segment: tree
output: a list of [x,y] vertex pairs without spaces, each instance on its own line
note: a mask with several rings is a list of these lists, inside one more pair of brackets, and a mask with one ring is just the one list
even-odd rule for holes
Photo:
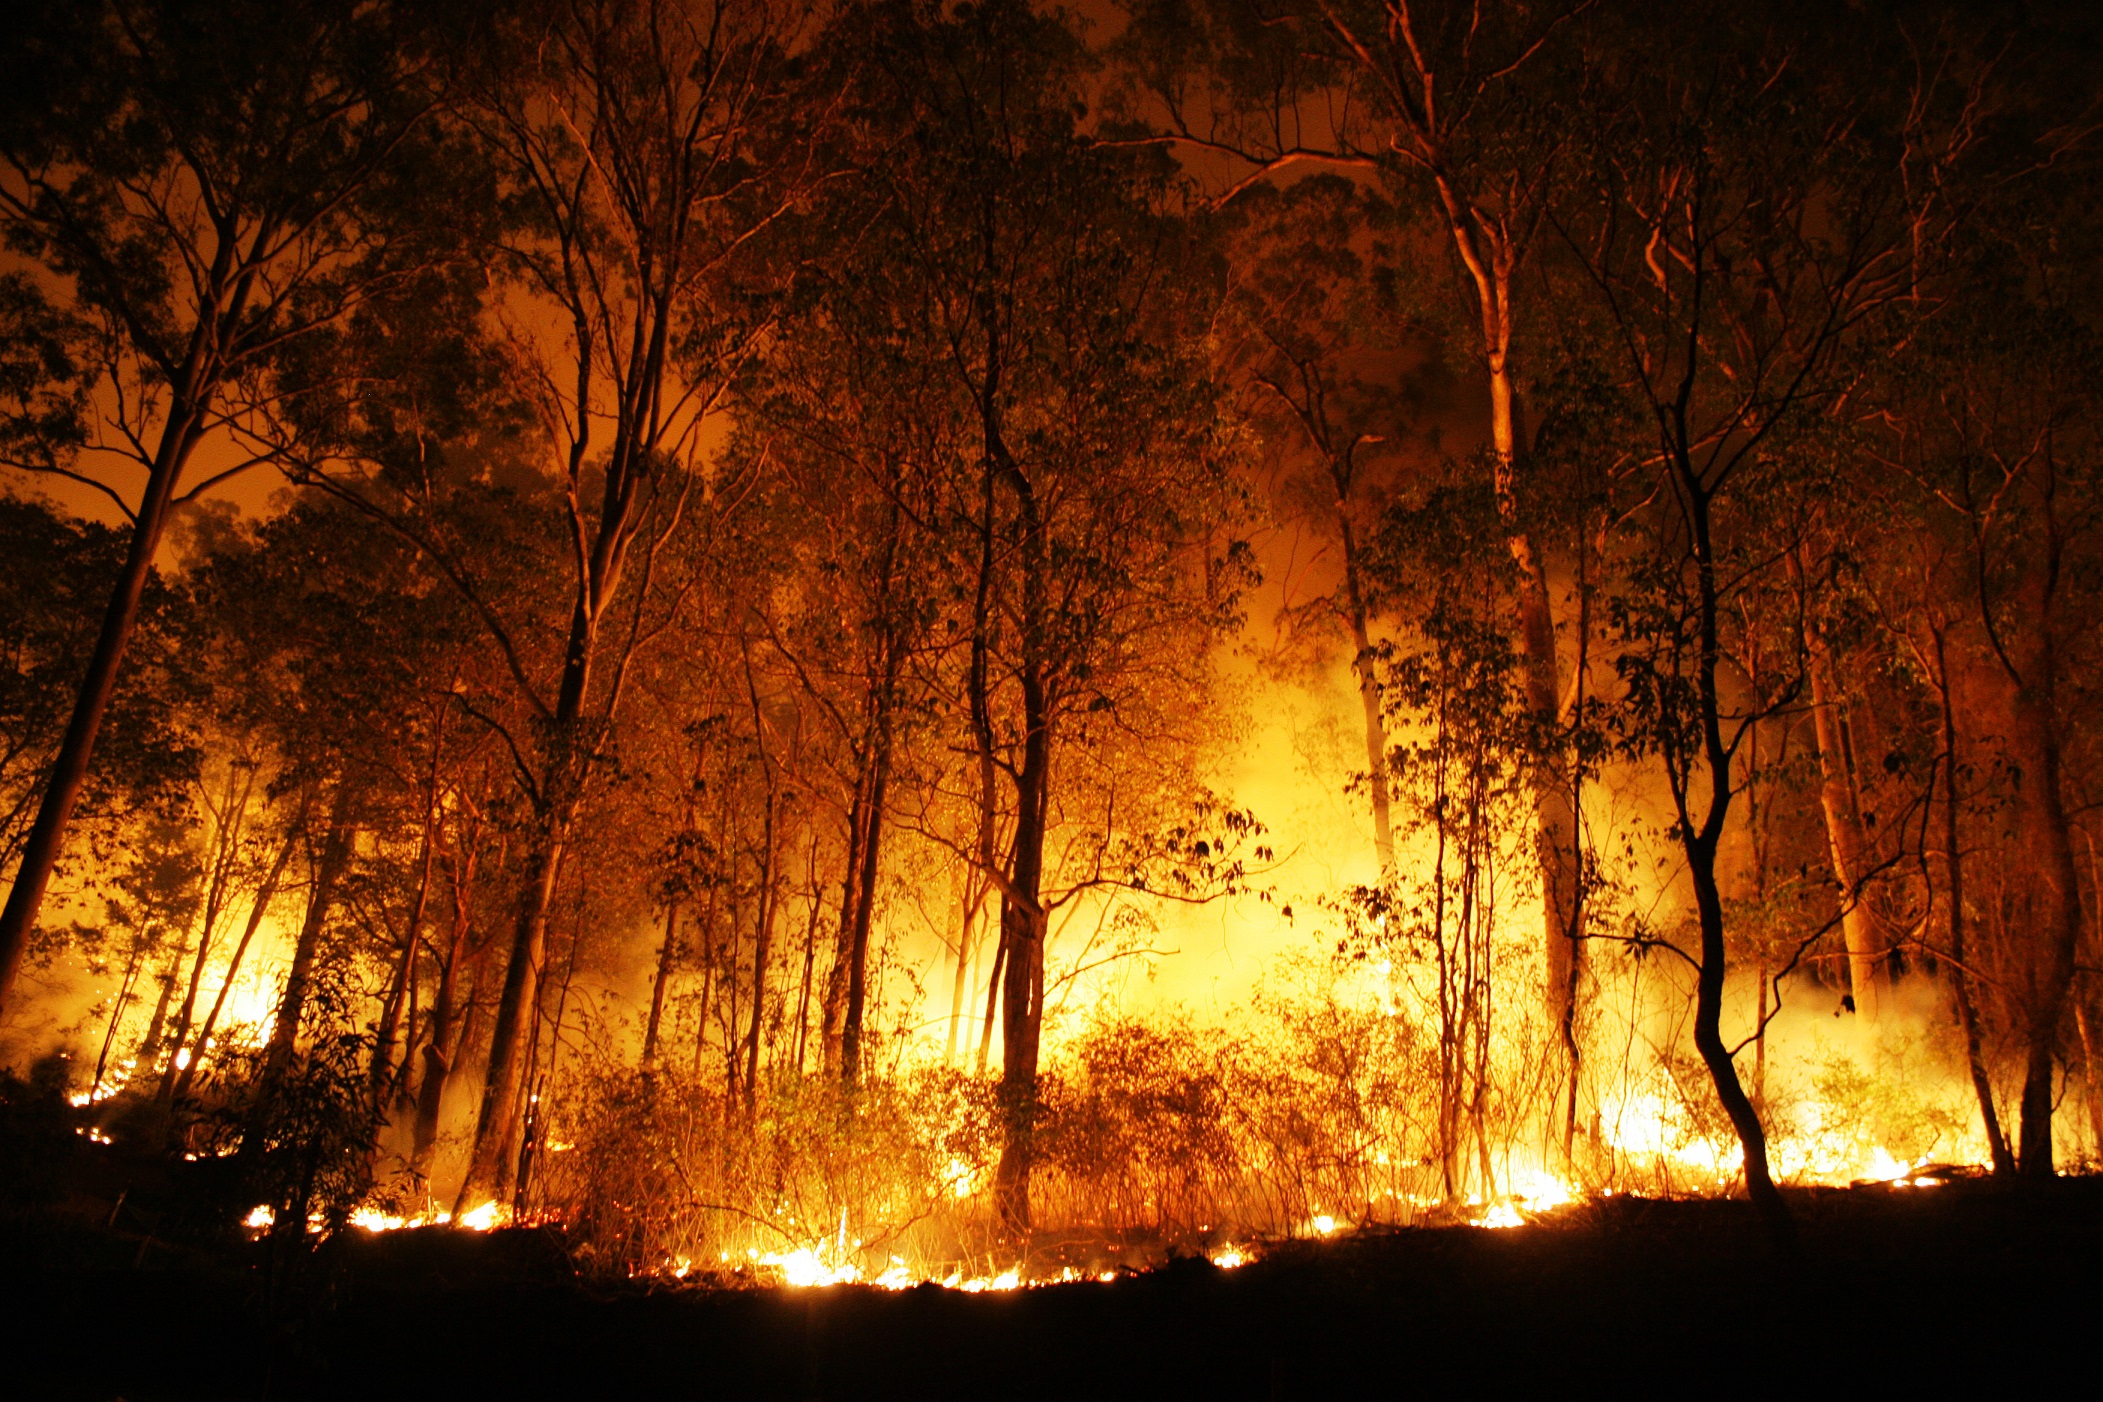
[[[275,455],[264,421],[278,390],[272,369],[290,347],[347,317],[361,302],[434,256],[428,240],[406,235],[400,178],[433,95],[420,27],[399,8],[330,1],[234,7],[113,0],[93,6],[39,4],[17,32],[0,75],[0,215],[9,245],[34,263],[36,280],[13,279],[5,306],[11,336],[26,328],[47,352],[45,371],[74,377],[73,394],[13,395],[9,466],[71,478],[103,494],[132,526],[127,549],[0,922],[0,1001],[8,996],[81,793],[171,510]],[[124,468],[145,474],[136,488],[124,485]],[[204,448],[210,466],[190,474]]]
[[[1450,239],[1488,391],[1488,471],[1517,575],[1512,604],[1529,705],[1543,734],[1554,737],[1563,725],[1563,686],[1545,544],[1537,539],[1526,471],[1528,436],[1520,401],[1523,270],[1570,165],[1568,110],[1583,99],[1588,42],[1582,33],[1589,0],[1494,5],[1391,0],[1378,4],[1287,4],[1277,10],[1240,1],[1139,0],[1123,47],[1134,84],[1149,102],[1162,138],[1203,158],[1240,163],[1222,199],[1281,172],[1310,164],[1362,171],[1430,195],[1427,217]],[[1554,1023],[1566,1027],[1572,1019],[1583,937],[1575,787],[1566,763],[1541,763],[1532,769],[1542,903],[1544,999]]]
[[1849,138],[1846,127],[1795,120],[1805,105],[1831,111],[1852,105],[1829,86],[1839,74],[1800,64],[1791,32],[1754,17],[1736,24],[1717,14],[1704,25],[1706,44],[1677,69],[1630,71],[1615,123],[1594,136],[1612,198],[1591,222],[1563,224],[1563,238],[1588,271],[1621,350],[1625,389],[1657,435],[1646,464],[1655,470],[1660,508],[1635,518],[1643,541],[1618,608],[1631,749],[1660,759],[1674,807],[1673,834],[1687,864],[1697,920],[1695,1043],[1743,1148],[1746,1187],[1780,1240],[1790,1238],[1789,1215],[1768,1173],[1765,1130],[1740,1081],[1720,1024],[1728,958],[1717,859],[1737,789],[1736,754],[1756,723],[1793,699],[1802,677],[1774,676],[1762,692],[1734,702],[1723,672],[1729,604],[1787,552],[1760,538],[1762,523],[1802,518],[1779,506],[1807,484],[1788,473],[1804,430],[1851,385],[1850,357],[1906,282],[1903,246],[1896,241],[1887,173],[1874,144]]

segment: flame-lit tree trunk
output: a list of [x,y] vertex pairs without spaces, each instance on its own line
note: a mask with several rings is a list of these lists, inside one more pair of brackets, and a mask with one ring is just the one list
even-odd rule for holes
[[[780,778],[777,763],[766,742],[766,724],[747,648],[742,656],[754,728],[755,750],[762,770],[765,789],[761,868],[759,878],[752,971],[753,996],[744,1044],[745,1064],[744,1081],[745,1110],[748,1121],[756,1115],[769,957],[773,937],[779,886],[777,830],[780,800]],[[856,1050],[859,1054],[859,1032],[856,1028]]]
[[1938,619],[1930,624],[1934,664],[1931,679],[1937,694],[1945,794],[1942,837],[1947,875],[1947,937],[1953,991],[1970,1079],[1988,1144],[1995,1175],[2004,1178],[2012,1176],[2016,1167],[2001,1120],[1983,1048],[1974,979],[1966,937],[1965,861],[1960,822],[1962,796],[1952,677],[1949,668],[1945,626]]
[[[1853,748],[1844,734],[1844,702],[1833,680],[1833,657],[1824,631],[1813,622],[1806,622],[1803,636],[1804,668],[1809,684],[1812,716],[1820,773],[1819,796],[1830,862],[1840,904],[1840,920],[1855,1014],[1865,1022],[1876,1023],[1880,1013],[1883,950],[1873,914],[1867,902],[1865,885],[1872,862],[1855,781]],[[1804,574],[1800,552],[1790,560],[1802,588]]]
[[2055,1104],[2055,1070],[2075,972],[2075,956],[2082,920],[2078,875],[2062,788],[2064,763],[2056,709],[2058,661],[2053,615],[2060,563],[2056,524],[2047,528],[2048,542],[2042,558],[2029,562],[2018,596],[2024,616],[2018,652],[2003,647],[2000,653],[2014,690],[2006,747],[2020,774],[2017,829],[2028,868],[2034,877],[2020,900],[2028,934],[2019,996],[2026,1052],[2016,1160],[2024,1178],[2050,1178],[2054,1174],[2052,1121]]
[[462,975],[469,972],[473,901],[482,830],[479,813],[463,803],[457,839],[445,855],[452,913],[424,1037],[412,1135],[411,1167],[423,1173],[440,1131],[445,1090],[467,1035],[460,988]]
[[1350,519],[1346,490],[1340,485],[1338,500],[1338,527],[1344,562],[1346,613],[1354,647],[1354,665],[1363,717],[1369,793],[1374,823],[1375,848],[1382,880],[1392,880],[1395,863],[1386,734],[1381,693],[1376,673],[1376,657],[1369,630],[1369,617],[1354,526]]
[[283,1073],[291,1063],[315,964],[340,885],[351,861],[357,822],[351,780],[339,778],[318,854],[314,856],[308,902],[266,1042],[263,1072],[267,1082]]
[[1030,1229],[1029,1181],[1033,1162],[1043,1007],[1046,916],[1041,893],[1050,783],[1051,723],[1046,684],[1047,617],[1045,528],[1034,485],[1008,454],[998,413],[999,378],[997,361],[986,377],[986,471],[994,474],[1014,493],[1022,575],[1017,678],[1023,706],[1022,762],[1014,780],[1015,824],[1006,879],[1001,883],[1000,937],[1005,954],[1002,984],[1002,1073],[999,1090],[1006,1129],[995,1176],[996,1205],[1004,1226],[1015,1235]]
[[850,868],[849,878],[854,884],[850,908],[843,906],[839,962],[834,977],[841,987],[839,1069],[843,1084],[851,1088],[861,1081],[867,1000],[868,950],[894,751],[896,717],[906,638],[899,612],[907,602],[896,597],[903,519],[894,494],[887,516],[874,597],[877,650],[867,695],[867,726],[860,749],[867,756],[860,802],[861,825],[857,840],[850,844],[860,864]]
[[647,1070],[655,1065],[665,998],[678,950],[679,899],[674,895],[666,899],[664,913],[664,931],[653,979],[651,1000],[641,1052],[641,1065]]
[[395,1079],[394,1053],[405,1005],[413,994],[416,965],[429,903],[437,852],[437,833],[442,818],[441,795],[441,765],[444,753],[445,721],[452,700],[449,693],[442,701],[434,721],[429,768],[423,796],[423,818],[418,830],[417,884],[406,915],[401,946],[375,1035],[370,1080],[376,1110],[384,1110],[388,1084]]

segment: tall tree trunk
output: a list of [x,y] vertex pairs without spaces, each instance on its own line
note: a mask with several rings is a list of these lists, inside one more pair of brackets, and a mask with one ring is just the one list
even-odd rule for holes
[[348,780],[339,782],[321,852],[316,860],[310,899],[295,946],[292,962],[276,1009],[264,1059],[265,1078],[276,1078],[291,1061],[322,935],[335,898],[336,888],[351,856],[354,829],[351,823],[352,802]]
[[538,1021],[540,985],[546,943],[549,909],[563,859],[568,816],[544,815],[528,856],[527,877],[517,907],[512,943],[491,1040],[490,1057],[468,1170],[453,1211],[456,1218],[483,1202],[509,1200],[519,1145],[522,1089]]
[[1724,833],[1733,794],[1732,752],[1724,738],[1722,705],[1717,677],[1719,663],[1718,590],[1708,491],[1682,447],[1674,465],[1680,503],[1689,531],[1695,575],[1698,642],[1696,685],[1699,763],[1707,778],[1706,806],[1697,823],[1687,800],[1694,783],[1694,756],[1688,756],[1677,783],[1678,829],[1695,897],[1700,943],[1693,1034],[1719,1099],[1740,1140],[1747,1191],[1780,1250],[1791,1255],[1796,1249],[1795,1222],[1771,1177],[1764,1128],[1737,1075],[1731,1051],[1722,1039],[1720,1023],[1727,969],[1723,908],[1715,858]]
[[854,919],[847,945],[848,957],[845,1004],[840,1046],[840,1070],[842,1083],[850,1088],[860,1084],[863,1050],[868,952],[892,748],[888,700],[877,723],[868,809],[865,822],[867,832],[861,850],[860,886],[854,906]]
[[664,921],[664,935],[659,954],[641,1054],[641,1063],[644,1069],[650,1069],[655,1062],[665,996],[676,957],[679,901],[676,895],[667,899]]
[[749,1119],[756,1113],[757,1085],[761,1059],[766,983],[777,903],[774,887],[776,881],[772,805],[770,801],[767,837],[752,965],[754,990],[745,1045],[746,1063],[744,1081],[745,1110]]
[[1508,231],[1477,213],[1442,172],[1433,178],[1455,242],[1477,295],[1490,400],[1493,489],[1507,548],[1516,569],[1516,628],[1527,706],[1551,747],[1533,767],[1531,782],[1535,830],[1535,852],[1542,887],[1545,1003],[1553,1026],[1568,1022],[1580,966],[1578,825],[1560,741],[1560,667],[1544,561],[1526,525],[1517,490],[1517,474],[1523,449],[1511,355],[1514,326],[1512,285],[1519,254]]
[[708,897],[697,932],[702,962],[703,980],[698,1005],[697,1026],[692,1071],[697,1083],[703,1068],[717,967],[715,940],[716,918],[720,903],[721,882],[711,884]]
[[1948,935],[1953,989],[1972,1087],[1978,1104],[1995,1175],[2005,1179],[2014,1175],[2015,1165],[2000,1118],[1983,1051],[1966,941],[1964,870],[1959,813],[1962,800],[1951,679],[1943,630],[1933,630],[1946,793],[1943,830],[1948,876]]
[[1820,799],[1832,871],[1840,898],[1842,933],[1847,956],[1850,991],[1857,1017],[1874,1024],[1880,1015],[1882,943],[1862,889],[1870,866],[1869,848],[1850,771],[1848,748],[1842,731],[1841,702],[1832,681],[1830,653],[1822,634],[1815,626],[1806,625],[1804,640],[1813,703],[1812,714],[1821,776]]
[[1030,1183],[1034,1152],[1044,988],[1046,918],[1041,891],[1050,788],[1051,720],[1046,680],[1048,663],[1048,548],[1042,511],[1033,485],[1008,454],[995,421],[988,435],[990,466],[997,467],[1016,497],[1023,569],[1019,680],[1023,704],[1023,761],[1016,779],[1016,822],[1011,871],[1002,891],[1001,940],[1007,956],[1002,991],[1003,1070],[999,1089],[1006,1133],[995,1173],[996,1205],[1003,1228],[1015,1239],[1025,1239],[1031,1227]]
[[803,964],[798,999],[794,1062],[796,1076],[800,1079],[804,1075],[810,997],[812,986],[817,932],[822,901],[822,887],[817,875],[817,853],[819,841],[817,826],[813,823],[807,869],[807,880],[810,896]]
[[2056,723],[2052,713],[2056,659],[2050,637],[2040,638],[2023,684],[2017,688],[2009,743],[2021,770],[2019,829],[2033,881],[2025,900],[2031,918],[2023,994],[2025,1061],[2017,1165],[2024,1178],[2045,1179],[2054,1175],[2052,1129],[2055,1066],[2075,968],[2075,953],[2081,922],[2080,897],[2070,829],[2061,792],[2062,761]]
[[411,1168],[423,1173],[440,1130],[444,1094],[467,1032],[467,1019],[462,1017],[457,983],[467,954],[471,920],[473,883],[479,855],[479,833],[460,843],[451,874],[453,914],[434,1000],[427,1022],[412,1139]]
[[820,1011],[822,1063],[828,1073],[840,1075],[848,983],[861,885],[862,855],[867,839],[868,792],[873,779],[872,749],[865,736],[856,773],[856,785],[847,816],[847,860],[841,883],[838,920],[835,929],[833,953],[820,999]]
[[[753,718],[755,742],[766,784],[762,857],[753,961],[753,998],[746,1044],[745,1109],[748,1120],[755,1118],[769,957],[777,904],[777,824],[779,800],[779,775],[766,745],[766,725],[747,648],[743,650],[744,671]],[[858,1038],[859,1008],[851,1008],[855,1023]]]
[[393,1052],[403,1007],[412,987],[422,928],[427,911],[436,854],[439,817],[440,768],[444,751],[445,721],[451,702],[450,692],[441,704],[435,719],[420,838],[418,886],[407,917],[402,947],[375,1038],[370,1077],[376,1108],[382,1103],[387,1083],[393,1078]]
[[1381,696],[1370,637],[1355,534],[1344,497],[1340,494],[1337,506],[1345,576],[1347,612],[1354,645],[1354,662],[1363,714],[1369,790],[1373,812],[1375,847],[1382,882],[1391,881],[1395,872],[1390,790],[1387,768],[1387,747]]

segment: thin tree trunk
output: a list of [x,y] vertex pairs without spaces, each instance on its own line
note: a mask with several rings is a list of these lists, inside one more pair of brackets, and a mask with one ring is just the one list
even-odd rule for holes
[[860,879],[849,946],[845,1014],[842,1024],[840,1066],[842,1083],[850,1088],[860,1083],[867,990],[867,961],[891,754],[890,721],[886,704],[877,737]]
[[444,722],[452,699],[449,692],[436,715],[426,790],[424,820],[421,827],[418,887],[407,920],[401,953],[375,1038],[370,1077],[377,1106],[392,1075],[394,1047],[403,1006],[412,986],[422,927],[427,911],[436,852],[436,833],[440,815],[439,781],[445,735]]
[[453,914],[438,986],[427,1024],[423,1055],[424,1069],[418,1085],[416,1113],[412,1133],[411,1168],[423,1173],[440,1130],[444,1094],[467,1033],[467,1019],[459,1017],[458,981],[471,927],[472,890],[479,852],[479,830],[462,845],[451,877]]
[[755,1119],[769,956],[777,903],[777,825],[780,777],[766,745],[766,727],[748,651],[741,645],[757,750],[767,786],[763,826],[763,847],[753,961],[753,997],[746,1044],[745,1109],[748,1120]]
[[833,955],[821,996],[821,1042],[824,1069],[839,1075],[853,936],[861,882],[862,853],[867,839],[868,790],[872,779],[871,750],[865,739],[856,774],[856,788],[848,811],[846,868],[841,881],[840,914],[835,930]]
[[1340,493],[1337,506],[1345,576],[1348,619],[1354,645],[1354,670],[1357,676],[1364,723],[1368,779],[1374,822],[1375,847],[1382,882],[1391,881],[1395,873],[1390,790],[1387,769],[1387,750],[1381,692],[1377,677],[1360,573],[1357,544],[1345,501]]
[[664,935],[659,954],[642,1048],[641,1063],[646,1070],[654,1065],[666,991],[676,958],[679,903],[676,895],[667,900],[665,915]]
[[161,987],[161,993],[146,1033],[134,1057],[136,1071],[151,1071],[164,1039],[165,1020],[182,963],[187,953],[187,944],[180,941],[165,970],[155,976]]
[[190,1062],[175,1085],[172,1099],[179,1101],[187,1098],[194,1078],[213,1037],[219,1019],[247,952],[276,893],[284,871],[300,839],[307,808],[304,798],[252,903],[250,913],[227,969],[224,980],[198,1036]]
[[[177,1012],[173,1037],[174,1054],[157,1090],[157,1100],[164,1105],[173,1101],[177,1081],[183,1070],[183,1051],[193,1028],[195,1005],[231,880],[249,795],[255,772],[252,766],[246,768],[247,781],[236,796],[235,787],[237,765],[229,769],[216,826],[215,852],[196,954],[183,1000]],[[194,1066],[201,1057],[202,1046],[192,1046],[187,1063]]]
[[1934,632],[1946,792],[1943,833],[1948,871],[1948,937],[1953,975],[1953,989],[1972,1087],[1978,1103],[1996,1177],[2011,1178],[2016,1166],[2000,1118],[1982,1046],[1965,937],[1964,896],[1964,866],[1959,819],[1961,799],[1952,687],[1943,632],[1939,627]]
[[1764,1128],[1737,1075],[1731,1052],[1719,1028],[1728,965],[1721,894],[1716,875],[1716,853],[1726,826],[1733,790],[1730,749],[1723,737],[1722,703],[1719,693],[1718,593],[1708,491],[1682,451],[1675,464],[1678,493],[1690,536],[1696,574],[1698,641],[1696,688],[1700,731],[1699,756],[1708,780],[1706,806],[1697,826],[1687,803],[1693,780],[1691,763],[1678,779],[1679,832],[1695,897],[1700,943],[1693,1036],[1721,1103],[1740,1140],[1747,1191],[1779,1249],[1787,1255],[1796,1252],[1794,1220],[1771,1177]]
[[1006,1131],[995,1174],[995,1198],[1001,1224],[1013,1239],[1025,1239],[1031,1227],[1030,1181],[1033,1164],[1044,987],[1046,917],[1041,892],[1050,789],[1051,723],[1045,678],[1048,618],[1047,581],[1049,562],[1044,523],[1033,485],[1009,456],[995,425],[989,433],[989,455],[1016,495],[1023,558],[1020,686],[1024,711],[1023,760],[1016,781],[1017,816],[1010,877],[1003,890],[1001,926],[1007,957],[1002,989],[1003,1067],[1000,1088]]
[[118,993],[113,1003],[110,1018],[99,1052],[88,1100],[90,1107],[99,1100],[102,1085],[106,1076],[109,1058],[122,1022],[125,1006],[131,1000],[137,974],[143,963],[148,950],[148,944],[143,940],[134,944]]
[[309,903],[295,946],[294,955],[275,1014],[266,1049],[264,1072],[267,1078],[279,1075],[292,1058],[314,964],[338,883],[350,858],[353,830],[350,821],[351,802],[346,780],[338,789],[321,852],[316,863]]
[[716,917],[719,908],[721,884],[712,884],[698,934],[703,964],[703,982],[700,996],[693,1064],[693,1076],[698,1084],[703,1067],[712,1003],[717,962],[714,940]]
[[795,1074],[800,1079],[804,1075],[810,998],[814,967],[815,945],[823,889],[817,875],[818,831],[813,823],[807,872],[810,900],[798,1008],[795,1048]]
[[970,974],[975,945],[974,936],[988,887],[983,877],[962,863],[956,867],[959,899],[960,922],[955,966],[953,975],[951,1006],[944,1065],[955,1064],[959,1036],[971,987]]
[[746,1063],[744,1079],[745,1107],[748,1119],[756,1114],[756,1092],[761,1056],[766,983],[777,903],[773,889],[774,881],[773,819],[771,813],[768,822],[767,847],[752,963],[754,990],[746,1039]]
[[1841,927],[1847,956],[1850,991],[1858,1018],[1873,1024],[1878,1021],[1881,1001],[1881,945],[1870,910],[1863,898],[1863,884],[1869,865],[1868,844],[1849,771],[1847,748],[1841,729],[1840,703],[1831,680],[1831,659],[1823,637],[1815,627],[1806,626],[1804,638],[1812,697],[1812,715],[1821,775],[1820,800],[1828,841],[1828,851],[1841,905]]

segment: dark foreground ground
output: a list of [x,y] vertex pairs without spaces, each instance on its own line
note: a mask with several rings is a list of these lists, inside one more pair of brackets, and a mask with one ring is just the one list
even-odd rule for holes
[[1202,1396],[1216,1398],[1498,1395],[1730,1396],[1753,1395],[2098,1396],[2103,1383],[2103,1179],[2078,1179],[2019,1193],[1966,1182],[1925,1190],[1860,1189],[1792,1195],[1805,1245],[1798,1263],[1779,1260],[1743,1204],[1609,1199],[1518,1230],[1421,1229],[1274,1248],[1264,1260],[1227,1273],[1195,1260],[1119,1280],[983,1296],[939,1290],[714,1291],[596,1286],[573,1276],[558,1242],[541,1233],[401,1233],[344,1241],[328,1271],[308,1279],[293,1304],[267,1302],[255,1267],[190,1259],[135,1266],[109,1242],[16,1223],[0,1246],[12,1304],[0,1309],[0,1398],[371,1398],[781,1398]]

